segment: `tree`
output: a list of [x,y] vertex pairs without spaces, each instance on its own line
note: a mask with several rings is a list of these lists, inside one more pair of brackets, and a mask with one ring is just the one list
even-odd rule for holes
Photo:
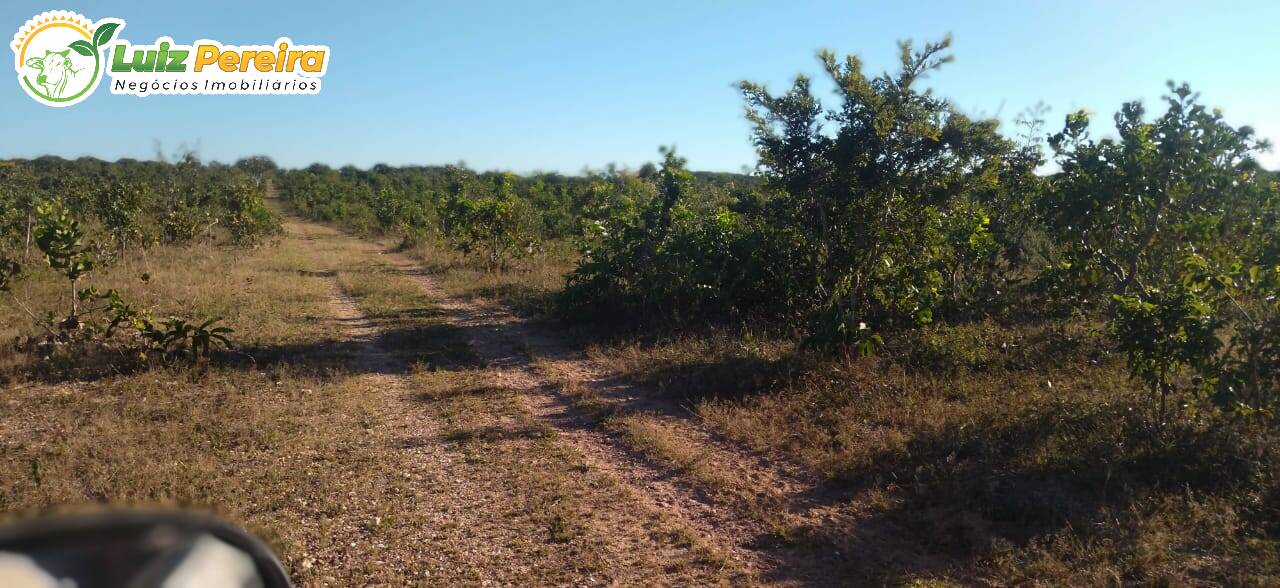
[[1140,102],[1126,103],[1114,117],[1120,140],[1093,141],[1088,135],[1089,115],[1082,111],[1068,115],[1064,129],[1049,139],[1061,169],[1042,207],[1073,265],[1081,271],[1098,268],[1115,295],[1145,298],[1150,289],[1181,281],[1182,260],[1192,252],[1221,263],[1232,257],[1243,235],[1236,230],[1258,210],[1259,171],[1253,156],[1268,145],[1255,138],[1252,128],[1228,126],[1220,112],[1206,109],[1186,84],[1176,86],[1170,81],[1166,112],[1152,122],[1143,121],[1145,110]]
[[508,267],[511,260],[532,253],[537,243],[536,231],[532,219],[533,212],[526,201],[511,198],[505,199],[493,196],[470,198],[454,196],[446,205],[445,216],[449,227],[448,238],[456,248],[468,254],[479,254],[483,257],[486,268],[490,270]]
[[[758,84],[742,82],[763,174],[774,195],[762,208],[774,268],[767,272],[795,291],[780,296],[809,309],[811,342],[825,345],[856,340],[872,329],[931,321],[935,305],[942,299],[946,261],[972,247],[987,248],[988,220],[978,195],[997,187],[1011,143],[999,135],[995,120],[975,121],[957,112],[949,102],[916,87],[922,78],[950,61],[950,38],[914,51],[909,43],[900,43],[900,71],[871,78],[863,73],[860,59],[851,55],[840,61],[826,50],[818,54],[843,103],[828,113],[811,93],[809,79],[799,76],[789,91],[777,97]],[[833,132],[825,132],[823,123],[835,125]]]
[[1111,293],[1110,326],[1135,378],[1143,381],[1159,404],[1158,423],[1164,423],[1167,398],[1184,390],[1206,394],[1223,407],[1246,414],[1267,413],[1276,396],[1280,375],[1273,366],[1280,362],[1280,321],[1276,303],[1280,288],[1275,245],[1280,198],[1275,181],[1259,169],[1254,156],[1268,145],[1254,137],[1252,128],[1227,125],[1220,112],[1206,109],[1187,85],[1170,85],[1166,112],[1151,122],[1144,120],[1145,110],[1139,102],[1126,103],[1115,118],[1120,140],[1092,141],[1088,136],[1089,117],[1082,111],[1068,115],[1064,130],[1049,139],[1062,170],[1047,193],[1043,208],[1068,257],[1066,268],[1104,281]]
[[100,187],[95,195],[95,212],[122,254],[131,243],[138,244],[142,237],[142,233],[140,223],[145,212],[150,206],[152,196],[149,187],[143,184],[122,180],[116,180]]
[[52,201],[42,204],[38,209],[37,214],[38,220],[35,232],[35,240],[50,267],[60,272],[68,279],[70,286],[70,312],[67,318],[70,323],[75,323],[78,312],[79,293],[77,287],[78,280],[93,270],[96,264],[88,247],[84,242],[84,232],[81,225],[60,202]]
[[638,198],[623,198],[590,228],[584,241],[583,260],[570,276],[561,302],[574,314],[614,315],[624,308],[628,314],[658,317],[678,322],[698,318],[722,318],[732,313],[741,300],[738,287],[743,277],[740,249],[745,244],[739,216],[723,208],[700,213],[701,194],[684,158],[678,156],[673,148],[662,148],[663,166],[648,179],[651,190],[642,190]]
[[243,158],[234,163],[234,167],[247,173],[253,180],[257,186],[261,187],[271,179],[278,170],[278,165],[269,157],[260,155]]
[[0,162],[0,226],[7,231],[15,229],[13,235],[22,234],[23,258],[29,257],[37,207],[40,199],[35,177],[29,165],[19,162]]

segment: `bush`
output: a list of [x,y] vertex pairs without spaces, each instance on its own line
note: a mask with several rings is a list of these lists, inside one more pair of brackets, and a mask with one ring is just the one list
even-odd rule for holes
[[563,299],[567,313],[595,315],[627,313],[676,321],[733,314],[736,301],[734,272],[743,265],[736,249],[742,244],[743,231],[737,215],[723,208],[702,216],[692,211],[693,176],[685,167],[686,161],[676,155],[674,149],[664,149],[662,169],[654,175],[656,195],[641,208],[622,208],[611,217],[595,224],[585,241],[582,264],[569,276]]
[[[915,87],[920,78],[948,61],[946,40],[915,52],[903,44],[901,72],[868,78],[855,57],[840,62],[829,52],[820,56],[843,101],[837,111],[825,112],[802,75],[784,95],[775,96],[757,84],[743,82],[764,182],[760,190],[725,207],[705,206],[711,195],[698,192],[682,162],[670,152],[656,180],[659,195],[641,212],[623,211],[601,222],[601,237],[591,243],[580,269],[571,276],[565,299],[569,308],[623,304],[646,316],[719,321],[731,317],[751,317],[803,331],[808,342],[821,347],[855,344],[869,352],[878,332],[932,322],[935,312],[956,311],[990,295],[993,277],[1016,262],[1029,221],[1028,194],[1039,158],[1035,149],[1019,150],[997,133],[995,121],[974,121],[957,112],[949,103]],[[822,130],[823,122],[835,125],[834,133]]]
[[535,212],[527,202],[514,198],[490,197],[479,198],[453,197],[447,203],[442,216],[447,241],[456,249],[470,255],[480,255],[487,269],[506,269],[513,260],[533,253],[538,245]]

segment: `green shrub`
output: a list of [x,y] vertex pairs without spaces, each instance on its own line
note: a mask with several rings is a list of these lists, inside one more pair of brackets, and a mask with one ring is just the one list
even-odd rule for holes
[[950,371],[958,369],[981,369],[989,366],[998,358],[1001,330],[999,326],[992,323],[984,322],[954,325],[934,324],[922,328],[917,342],[918,348],[917,354],[920,362],[930,370]]

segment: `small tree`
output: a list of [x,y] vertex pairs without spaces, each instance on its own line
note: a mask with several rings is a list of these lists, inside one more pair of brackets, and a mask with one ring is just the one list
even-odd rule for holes
[[562,302],[575,314],[581,311],[617,315],[619,310],[679,321],[697,317],[724,316],[737,308],[739,290],[735,287],[745,274],[736,250],[744,243],[740,216],[722,208],[703,213],[694,212],[699,198],[694,175],[686,168],[686,160],[678,156],[673,148],[662,148],[663,166],[648,178],[654,188],[644,204],[611,206],[606,216],[590,227],[584,243],[582,264],[570,275]]
[[95,212],[122,254],[131,244],[138,244],[143,238],[141,223],[142,217],[151,201],[150,189],[144,184],[116,180],[108,183],[98,190],[95,196]]
[[1215,276],[1207,273],[1195,273],[1189,278],[1215,289],[1220,296],[1219,312],[1231,326],[1224,347],[1204,379],[1213,401],[1220,407],[1238,415],[1274,418],[1280,401],[1280,240],[1280,224],[1273,224],[1268,231],[1262,232],[1249,241],[1253,248],[1242,256],[1242,263],[1235,264],[1227,274]]
[[1091,140],[1088,131],[1090,117],[1082,111],[1068,115],[1064,130],[1049,138],[1061,170],[1041,207],[1078,271],[1100,268],[1114,295],[1146,297],[1151,289],[1168,290],[1167,285],[1181,282],[1184,258],[1194,253],[1219,264],[1232,257],[1243,235],[1235,230],[1257,207],[1259,169],[1253,157],[1268,145],[1254,137],[1252,128],[1228,126],[1220,112],[1206,109],[1186,84],[1175,86],[1171,81],[1166,113],[1153,121],[1144,121],[1145,109],[1139,102],[1126,103],[1114,118],[1120,139]]
[[1253,157],[1268,145],[1254,138],[1252,128],[1228,126],[1219,112],[1206,109],[1187,85],[1171,85],[1165,114],[1147,123],[1141,103],[1126,103],[1115,117],[1120,139],[1089,140],[1087,115],[1079,111],[1068,116],[1064,130],[1049,139],[1063,169],[1046,195],[1044,211],[1067,254],[1066,266],[1078,273],[1103,277],[1111,291],[1111,328],[1135,378],[1142,381],[1158,402],[1157,421],[1164,424],[1167,400],[1188,382],[1229,410],[1247,414],[1266,413],[1275,396],[1280,343],[1276,304],[1280,289],[1275,273],[1280,262],[1274,245],[1280,201],[1276,183],[1260,170]]
[[78,281],[94,269],[95,265],[90,250],[83,241],[84,233],[81,225],[60,202],[51,201],[40,205],[37,211],[37,223],[35,239],[49,266],[63,274],[68,279],[70,286],[70,310],[67,320],[70,325],[75,323],[78,312],[79,293],[77,287]]
[[1177,393],[1177,383],[1187,372],[1202,374],[1209,370],[1221,345],[1217,333],[1223,322],[1213,314],[1214,309],[1202,284],[1189,283],[1160,290],[1149,291],[1145,299],[1134,297],[1117,297],[1116,317],[1111,324],[1112,332],[1127,356],[1131,377],[1144,382],[1156,406],[1155,422],[1159,428],[1166,422],[1169,398]]
[[483,256],[487,270],[506,268],[513,259],[532,253],[537,245],[536,222],[534,213],[527,202],[518,198],[503,199],[491,196],[472,198],[455,196],[446,203],[443,217],[448,228],[446,235],[454,247],[467,254],[479,254]]

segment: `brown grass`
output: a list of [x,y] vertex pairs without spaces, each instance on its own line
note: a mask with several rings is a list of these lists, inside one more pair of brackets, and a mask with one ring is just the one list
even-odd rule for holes
[[[560,443],[555,431],[528,414],[511,392],[493,384],[490,374],[482,369],[457,372],[419,371],[412,375],[421,399],[442,419],[440,437],[461,460],[454,474],[467,485],[502,489],[502,494],[474,508],[518,528],[536,529],[537,542],[512,542],[510,560],[530,569],[523,575],[505,575],[514,583],[561,584],[579,582],[585,577],[600,583],[643,584],[693,584],[718,583],[740,576],[716,549],[680,523],[654,513],[626,507],[636,502],[627,488],[591,466],[565,444]],[[454,550],[474,542],[474,528],[461,528],[452,543]],[[493,536],[486,541],[512,541],[511,536]],[[459,581],[475,580],[481,577],[463,577]]]
[[568,243],[551,243],[547,249],[527,258],[515,260],[509,269],[502,271],[488,271],[478,258],[428,243],[424,243],[404,251],[420,263],[424,270],[436,276],[436,282],[447,295],[498,300],[522,315],[541,316],[549,314],[553,308],[553,297],[564,285],[564,277],[576,264],[576,256]]
[[[131,374],[99,373],[84,381],[19,378],[8,388],[0,405],[0,512],[9,517],[87,505],[158,504],[210,510],[263,536],[277,551],[296,582],[302,585],[403,584],[717,584],[744,577],[724,557],[677,521],[628,507],[636,498],[606,474],[594,470],[521,408],[509,391],[497,388],[413,279],[380,262],[368,246],[332,233],[310,231],[263,250],[152,250],[145,268],[153,275],[150,288],[132,287],[126,294],[148,302],[157,313],[222,314],[236,330],[239,350],[252,353],[257,362],[228,354],[201,371],[178,367]],[[364,343],[349,340],[328,306],[335,287],[342,289],[383,333],[381,345],[403,362],[404,374],[369,374],[358,369]],[[119,266],[97,276],[103,282],[122,280],[143,266]],[[37,302],[53,276],[36,275],[27,290]],[[5,328],[17,332],[30,327],[6,315]]]
[[[1208,412],[1181,418],[1159,431],[1150,425],[1148,403],[1128,381],[1122,359],[1111,353],[1103,335],[1088,325],[1058,324],[1018,327],[982,324],[930,329],[900,340],[879,359],[829,358],[803,353],[784,343],[759,342],[728,335],[691,336],[655,344],[622,343],[598,346],[592,354],[603,365],[694,407],[698,420],[714,434],[816,472],[849,503],[840,509],[857,514],[797,530],[828,548],[863,552],[847,561],[849,573],[879,582],[992,580],[1074,584],[1150,582],[1272,583],[1280,579],[1280,544],[1273,533],[1277,522],[1277,440],[1271,432],[1235,425]],[[628,423],[627,436],[639,448],[665,455],[698,477],[700,449],[651,426]],[[912,549],[942,560],[919,561],[864,549],[868,538],[887,529],[914,538]],[[733,486],[720,472],[712,472],[710,486]]]
[[[1179,418],[1162,429],[1152,426],[1150,402],[1130,382],[1123,364],[1097,323],[1048,322],[1017,326],[983,323],[935,326],[892,338],[879,359],[833,358],[802,352],[792,343],[728,333],[689,334],[669,340],[625,339],[593,345],[588,354],[609,373],[623,376],[694,412],[683,425],[597,397],[593,388],[571,379],[559,381],[551,364],[539,366],[575,404],[633,449],[667,465],[726,504],[775,528],[773,540],[820,551],[845,552],[848,577],[878,583],[1022,582],[1059,584],[1140,582],[1253,584],[1277,582],[1280,566],[1274,529],[1280,521],[1279,442],[1273,431],[1241,426],[1208,411]],[[790,496],[806,514],[779,517],[776,497],[751,491],[754,475],[724,465],[723,452],[703,435],[689,435],[689,425],[755,453],[805,468],[824,481],[821,498]]]
[[[403,486],[396,460],[381,431],[382,415],[365,400],[361,382],[339,367],[313,363],[306,353],[330,343],[332,332],[320,318],[327,315],[327,282],[302,272],[311,267],[301,242],[286,242],[281,247],[250,252],[225,249],[153,250],[146,261],[129,262],[95,276],[94,282],[108,283],[159,312],[225,316],[240,347],[275,356],[279,363],[249,364],[237,359],[201,372],[175,368],[75,382],[21,382],[10,387],[0,408],[0,510],[9,515],[87,504],[158,504],[211,510],[260,534],[275,546],[296,577],[305,581],[323,570],[350,565],[351,578],[376,568],[372,561],[340,561],[352,540],[373,545],[366,523],[380,513],[377,505],[355,497]],[[148,288],[123,280],[142,269],[153,277]],[[37,274],[28,285],[30,293],[43,292],[49,277]],[[22,329],[21,321],[5,324],[8,329]]]

